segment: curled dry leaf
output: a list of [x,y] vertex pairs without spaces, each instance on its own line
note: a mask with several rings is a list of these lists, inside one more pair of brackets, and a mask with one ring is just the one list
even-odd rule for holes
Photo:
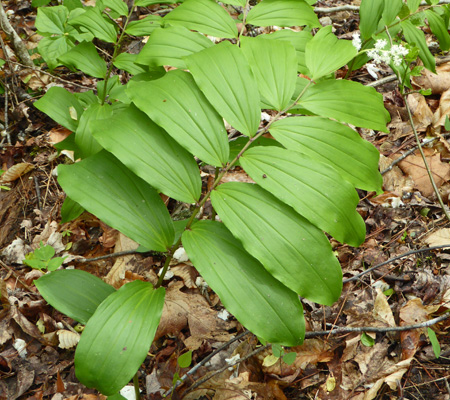
[[67,330],[60,330],[56,332],[58,336],[59,340],[59,345],[57,346],[63,349],[68,349],[76,346],[78,343],[80,339],[80,334]]
[[420,89],[431,89],[433,94],[441,94],[450,88],[450,63],[446,63],[441,65],[436,68],[436,74],[424,68],[422,71],[420,76],[414,77],[412,79],[413,84]]
[[414,93],[407,96],[409,97],[407,99],[410,107],[414,124],[418,132],[423,132],[427,130],[427,127],[431,125],[433,120],[433,113],[428,105],[424,96],[418,93]]
[[[429,197],[433,195],[434,191],[429,179],[423,160],[419,153],[416,152],[400,162],[399,164],[400,168],[414,180],[415,186],[425,197]],[[433,149],[424,149],[424,152],[435,182],[438,188],[445,182],[450,179],[450,164],[441,161],[439,153],[435,153]]]
[[20,163],[15,165],[10,168],[1,176],[0,181],[2,183],[12,182],[16,180],[20,177],[24,175],[33,169],[34,167],[32,164],[28,163]]

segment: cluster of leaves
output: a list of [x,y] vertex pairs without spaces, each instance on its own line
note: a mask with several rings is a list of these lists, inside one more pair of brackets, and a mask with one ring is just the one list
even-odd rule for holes
[[[342,286],[342,272],[324,231],[341,242],[356,246],[365,240],[365,224],[355,209],[359,199],[355,188],[380,192],[382,180],[378,170],[378,151],[346,124],[387,132],[388,115],[379,93],[358,83],[334,78],[334,72],[348,63],[351,70],[367,62],[365,53],[358,53],[350,41],[339,40],[328,27],[320,28],[313,37],[311,29],[321,27],[309,0],[263,0],[249,11],[245,0],[228,0],[229,4],[243,7],[242,23],[260,26],[304,26],[302,31],[283,30],[254,37],[243,37],[232,17],[214,0],[187,0],[163,17],[149,15],[138,21],[128,22],[134,7],[152,4],[152,0],[136,0],[129,10],[122,0],[97,0],[95,7],[84,7],[79,0],[64,0],[63,5],[39,8],[35,26],[43,36],[38,49],[51,69],[63,65],[99,79],[96,90],[73,94],[60,87],[53,87],[34,105],[74,133],[58,147],[74,151],[79,163],[58,166],[58,180],[68,196],[62,208],[63,221],[75,218],[85,209],[148,249],[167,253],[166,267],[181,242],[197,269],[234,317],[263,340],[288,346],[300,344],[304,336],[303,309],[298,295],[328,306],[338,299]],[[76,373],[81,382],[111,396],[129,381],[145,357],[157,329],[164,301],[164,289],[142,282],[132,282],[115,291],[96,278],[79,271],[57,271],[36,281],[37,287],[49,303],[86,326],[75,356]],[[409,19],[398,22],[403,15],[416,17],[416,1],[363,0],[361,6],[361,33],[366,50],[381,34],[381,27],[390,24],[385,33],[391,37],[400,37],[400,31],[423,60],[428,58],[420,32]],[[197,206],[190,219],[173,222],[158,193]],[[202,197],[200,171],[197,159],[218,169],[212,190]],[[150,36],[139,55],[119,52],[125,35]],[[226,171],[239,164],[256,184],[237,182],[219,184]],[[221,221],[194,219],[209,198]],[[93,39],[115,46],[109,65],[99,54]],[[114,67],[133,76],[124,85],[112,71]],[[223,119],[241,134],[229,142]],[[261,129],[261,109],[272,110],[272,119]],[[87,303],[80,307],[80,300],[74,297],[82,289]],[[444,20],[449,13],[427,10]],[[111,20],[123,17],[124,25],[120,28]],[[215,44],[206,35],[226,39]],[[274,139],[260,137],[269,131]],[[167,73],[163,66],[176,67]],[[433,70],[430,59],[426,67]]]
[[40,247],[32,252],[28,253],[23,261],[24,264],[29,266],[32,268],[41,270],[45,269],[49,271],[54,271],[60,267],[64,261],[65,257],[55,257],[55,249],[50,245],[46,245],[44,246],[41,240]]

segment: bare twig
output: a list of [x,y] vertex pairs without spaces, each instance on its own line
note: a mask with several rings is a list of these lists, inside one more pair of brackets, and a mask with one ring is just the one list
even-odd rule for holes
[[11,25],[9,21],[6,13],[1,2],[0,3],[0,26],[1,28],[11,40],[14,48],[18,56],[26,66],[30,67],[34,67],[34,64],[31,58],[25,45],[17,33]]
[[215,350],[192,368],[178,380],[176,384],[165,393],[164,396],[165,397],[171,394],[173,390],[179,387],[187,378],[189,376],[195,373],[200,367],[204,365],[212,358],[217,354],[229,346],[236,341],[249,334],[251,332],[247,330],[236,336]]
[[[131,255],[136,254],[143,254],[145,253],[135,250],[124,250],[126,251],[122,251],[109,254],[101,256],[90,258],[85,258],[77,259],[76,262],[83,263],[87,263],[95,261],[101,260],[118,257]],[[161,253],[153,252],[155,251],[150,251],[149,253],[155,254],[159,254]]]
[[415,250],[410,251],[390,259],[366,270],[350,278],[342,280],[344,284],[358,279],[362,276],[374,270],[383,266],[391,263],[399,259],[406,257],[410,255],[416,254],[428,251],[447,248],[450,248],[450,244],[445,244],[447,245],[434,246],[426,248]]

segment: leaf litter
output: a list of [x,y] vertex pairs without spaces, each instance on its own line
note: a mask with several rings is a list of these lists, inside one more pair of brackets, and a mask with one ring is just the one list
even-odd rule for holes
[[[441,358],[437,360],[432,351],[426,329],[384,333],[383,328],[403,326],[426,321],[450,308],[450,255],[443,249],[403,258],[378,269],[356,281],[346,283],[340,300],[333,307],[322,307],[304,300],[308,332],[317,332],[335,326],[380,328],[380,332],[368,334],[374,341],[372,346],[363,344],[361,331],[306,339],[304,345],[284,350],[296,354],[291,366],[281,360],[268,367],[263,366],[264,358],[274,353],[267,349],[230,370],[226,369],[191,391],[186,390],[192,381],[177,390],[172,398],[257,399],[339,399],[450,398],[444,378],[450,375],[446,357],[450,354],[448,331],[450,321],[445,321],[433,326],[442,349]],[[12,190],[0,193],[1,296],[0,325],[0,399],[94,400],[106,398],[79,384],[74,375],[73,352],[65,342],[61,348],[61,336],[75,336],[71,329],[76,323],[45,304],[32,283],[43,273],[24,266],[21,262],[26,254],[38,246],[41,241],[54,247],[57,253],[73,255],[66,264],[107,279],[117,288],[130,281],[140,279],[155,283],[162,259],[160,255],[144,253],[81,263],[81,259],[111,255],[115,252],[136,250],[136,246],[87,212],[71,223],[59,224],[63,196],[51,174],[54,164],[52,143],[58,143],[68,135],[67,130],[47,120],[25,101],[14,116],[18,127],[33,137],[1,152],[2,169],[7,171],[2,178]],[[346,278],[354,276],[367,268],[413,249],[450,244],[450,237],[425,172],[422,159],[413,152],[384,175],[384,194],[376,197],[369,192],[358,208],[368,227],[366,243],[355,249],[332,242]],[[217,296],[207,287],[196,284],[199,275],[188,261],[184,260],[170,266],[174,276],[167,283],[166,303],[156,339],[140,371],[141,388],[145,388],[147,397],[157,399],[171,387],[175,371],[182,376],[188,369],[178,370],[176,359],[187,349],[193,350],[193,366],[243,330],[231,316],[225,320],[217,316],[224,310]],[[412,80],[418,88],[432,88],[434,99],[414,93],[409,99],[419,131],[431,135],[442,132],[450,107],[449,62],[438,66],[436,75],[427,71]],[[381,87],[391,117],[391,134],[363,135],[382,151],[381,170],[414,146],[404,106],[394,86]],[[198,379],[227,365],[225,360],[238,355],[241,359],[259,346],[255,338],[246,336],[220,352],[191,376]],[[448,203],[449,150],[440,137],[425,149],[434,176]],[[30,36],[28,48],[35,47],[32,15],[25,1],[6,2],[8,8],[16,13],[17,26]],[[20,70],[20,91],[46,89],[53,84],[50,76],[29,70]],[[346,11],[331,15],[330,20],[343,37],[351,32],[349,24],[356,14]],[[78,85],[95,85],[94,79],[67,74],[65,84],[71,90]],[[240,168],[226,174],[226,181],[253,182]],[[203,178],[207,185],[214,181],[213,171],[203,170]],[[357,78],[366,83],[372,79],[366,71]],[[35,181],[42,192],[39,199],[35,187]]]

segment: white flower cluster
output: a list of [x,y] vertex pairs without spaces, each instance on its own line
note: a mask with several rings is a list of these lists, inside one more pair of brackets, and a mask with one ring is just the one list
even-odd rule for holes
[[352,38],[353,36],[352,42],[353,46],[359,51],[361,49],[362,43],[360,38],[360,34],[358,33],[353,33]]
[[368,57],[373,58],[374,63],[377,64],[383,63],[390,64],[391,62],[396,66],[400,65],[404,56],[408,55],[409,50],[401,45],[394,45],[388,50],[384,50],[388,43],[386,39],[381,39],[376,41],[375,48],[368,51],[367,53]]

